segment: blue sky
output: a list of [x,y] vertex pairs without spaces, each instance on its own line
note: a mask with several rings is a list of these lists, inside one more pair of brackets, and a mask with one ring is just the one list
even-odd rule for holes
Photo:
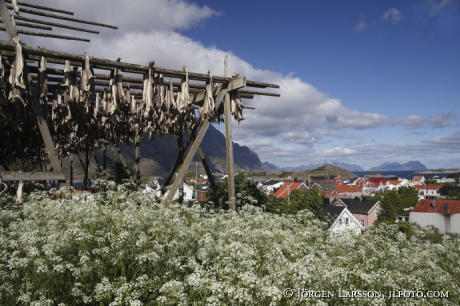
[[[281,98],[260,97],[242,102],[257,108],[243,112],[247,120],[238,124],[234,122],[234,141],[248,146],[258,154],[261,160],[284,166],[337,161],[360,165],[365,169],[387,162],[406,162],[417,159],[430,168],[460,168],[460,0],[364,1],[187,1],[183,0],[129,1],[85,1],[81,4],[60,2],[58,7],[75,11],[75,17],[115,24],[120,30],[101,29],[101,36],[92,36],[90,44],[49,40],[47,48],[114,59],[121,57],[123,61],[142,64],[154,59],[159,66],[178,69],[186,64],[191,71],[206,73],[209,69],[215,75],[223,75],[223,57],[229,55],[229,73],[237,72],[249,79],[280,84]],[[28,45],[41,45],[44,41],[23,36]],[[56,1],[44,0],[42,5],[56,5]]]

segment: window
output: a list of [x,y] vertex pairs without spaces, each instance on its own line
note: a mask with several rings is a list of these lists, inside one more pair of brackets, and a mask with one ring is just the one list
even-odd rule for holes
[[349,223],[349,218],[345,218],[345,224],[348,225]]
[[364,228],[365,225],[365,222],[362,218],[361,223],[361,224]]

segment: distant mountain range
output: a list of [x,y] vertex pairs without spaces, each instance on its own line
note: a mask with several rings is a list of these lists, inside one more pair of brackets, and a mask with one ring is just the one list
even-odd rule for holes
[[[263,165],[270,169],[274,171],[303,171],[312,170],[320,167],[326,165],[333,165],[344,169],[353,172],[362,172],[366,171],[361,166],[354,164],[350,164],[338,162],[326,163],[325,161],[323,164],[319,163],[311,163],[306,166],[304,165],[299,166],[295,167],[279,167],[273,164],[268,162],[264,162]],[[396,171],[427,170],[426,166],[418,161],[409,161],[411,162],[401,164],[397,163],[392,163],[386,162],[379,166],[370,168],[368,171]]]
[[392,163],[386,162],[380,166],[370,168],[369,171],[401,171],[422,170],[427,170],[426,166],[418,161],[412,161],[405,163],[401,164],[397,163],[398,162]]
[[279,167],[275,165],[268,162],[264,162],[263,165],[274,171],[304,171],[316,169],[322,166],[327,165],[331,165],[339,167],[349,171],[365,171],[363,168],[357,165],[353,164],[353,165],[345,163],[336,162],[328,163],[324,162],[323,164],[319,163],[313,164],[315,163],[311,163],[306,166],[304,165],[299,166],[295,167]]

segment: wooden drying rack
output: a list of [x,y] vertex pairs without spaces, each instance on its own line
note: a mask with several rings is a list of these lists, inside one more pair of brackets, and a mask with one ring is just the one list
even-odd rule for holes
[[[29,66],[29,62],[39,62],[42,56],[50,63],[62,64],[66,61],[70,61],[72,65],[83,65],[85,55],[74,54],[32,47],[23,45],[24,65],[23,74],[27,91],[30,95],[32,100],[38,125],[54,172],[20,172],[5,171],[0,173],[0,178],[14,180],[57,180],[62,188],[69,180],[63,172],[60,161],[56,153],[46,119],[42,113],[38,96],[34,85],[34,81],[38,72],[38,66]],[[79,41],[90,42],[88,38],[28,31],[15,28],[19,26],[49,31],[56,27],[92,34],[100,34],[95,30],[39,19],[24,17],[24,14],[31,14],[45,18],[62,20],[76,23],[117,29],[116,26],[69,17],[63,15],[73,15],[73,12],[22,2],[17,2],[22,16],[10,14],[9,9],[14,10],[13,6],[5,4],[11,0],[0,0],[0,12],[4,26],[0,30],[6,31],[10,41],[0,41],[0,49],[2,53],[10,54],[15,51],[15,44],[19,42],[19,34]],[[213,76],[212,80],[220,84],[213,89],[213,96],[217,107],[224,102],[224,113],[226,144],[229,208],[235,210],[235,197],[233,153],[231,124],[230,93],[238,91],[242,98],[252,99],[256,95],[279,97],[279,93],[242,89],[246,87],[279,89],[278,85],[247,80],[243,77],[239,78],[233,78]],[[185,174],[194,156],[198,153],[210,181],[212,187],[217,193],[217,188],[203,152],[200,147],[203,138],[211,123],[207,120],[202,120],[200,116],[188,139],[183,142],[182,135],[178,135],[179,153],[165,183],[166,187],[175,177],[163,202],[167,205],[171,202],[177,190],[181,189]],[[120,69],[125,72],[144,75],[149,69],[148,65],[141,65],[99,58],[90,57],[91,67],[103,70]],[[189,80],[194,81],[189,83],[192,102],[196,104],[203,101],[205,96],[204,85],[196,82],[209,80],[209,75],[189,72]],[[164,77],[177,78],[185,77],[185,72],[153,66],[152,73],[161,73]],[[136,172],[136,181],[139,187],[140,181],[140,140],[137,136],[135,140]],[[123,77],[123,81],[133,89],[142,89],[143,77]],[[48,77],[49,82],[58,82],[62,80],[63,70],[52,68],[47,68],[46,72],[57,77]],[[95,73],[95,85],[108,87],[110,74],[99,74]],[[180,82],[172,82],[176,93],[180,86]],[[103,169],[105,170],[105,154],[106,146],[103,148]],[[47,13],[33,9],[38,9],[62,14]],[[120,151],[117,147],[122,162],[126,165]],[[167,192],[164,187],[163,193]],[[165,84],[170,85],[166,80]],[[14,24],[12,19],[14,15]]]

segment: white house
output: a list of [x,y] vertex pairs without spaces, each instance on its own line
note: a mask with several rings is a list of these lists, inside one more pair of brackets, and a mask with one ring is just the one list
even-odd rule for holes
[[342,206],[338,206],[322,205],[320,207],[325,215],[330,217],[329,222],[330,226],[329,231],[333,234],[340,234],[348,231],[354,233],[359,234],[365,229],[361,224],[347,208]]
[[427,199],[423,199],[418,202],[414,209],[409,215],[409,221],[416,223],[423,227],[430,226],[434,226],[444,232],[460,233],[460,200]]

